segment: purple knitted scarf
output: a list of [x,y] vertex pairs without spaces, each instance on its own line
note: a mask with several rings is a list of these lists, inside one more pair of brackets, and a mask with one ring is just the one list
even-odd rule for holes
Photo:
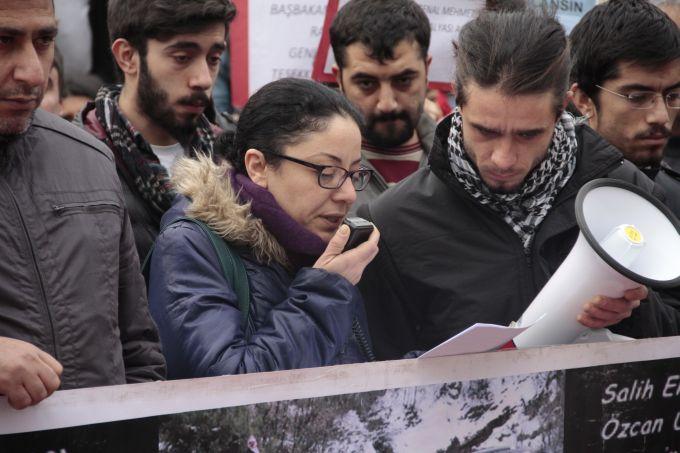
[[257,185],[247,176],[239,173],[231,172],[231,185],[238,194],[241,202],[250,202],[252,215],[262,220],[265,227],[276,239],[285,250],[291,262],[295,268],[313,264],[323,252],[327,245],[321,238],[302,226],[283,210],[274,197],[268,190]]

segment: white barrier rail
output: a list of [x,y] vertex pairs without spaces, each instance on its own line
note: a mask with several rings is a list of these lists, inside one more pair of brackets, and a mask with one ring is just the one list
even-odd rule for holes
[[12,409],[4,398],[0,398],[0,435],[53,429],[169,414],[278,401],[352,393],[517,375],[631,362],[647,361],[680,357],[680,336],[615,343],[594,343],[435,358],[391,361],[307,369],[126,385],[59,391],[38,405],[19,411]]

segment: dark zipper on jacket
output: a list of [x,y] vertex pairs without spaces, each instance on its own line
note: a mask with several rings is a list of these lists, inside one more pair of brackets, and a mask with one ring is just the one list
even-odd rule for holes
[[359,321],[357,317],[353,318],[352,331],[359,347],[364,356],[368,361],[373,362],[377,360],[362,329]]
[[27,246],[31,253],[31,257],[33,262],[34,271],[38,280],[42,301],[44,305],[49,323],[53,346],[53,350],[54,358],[59,362],[59,355],[53,319],[47,300],[43,279],[38,266],[36,256],[27,227],[15,196],[10,186],[6,183],[5,183],[22,226]]
[[54,212],[58,215],[62,215],[70,210],[75,209],[81,209],[84,211],[90,211],[100,209],[113,208],[120,209],[120,205],[116,203],[108,201],[95,201],[91,202],[80,202],[66,203],[52,206]]

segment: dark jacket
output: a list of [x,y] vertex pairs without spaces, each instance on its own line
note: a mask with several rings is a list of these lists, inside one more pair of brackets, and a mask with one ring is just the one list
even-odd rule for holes
[[[520,316],[565,258],[576,240],[579,231],[574,214],[574,201],[579,188],[588,181],[604,176],[622,179],[650,191],[654,190],[654,184],[632,164],[623,160],[621,154],[587,127],[577,127],[578,162],[573,176],[558,196],[553,207],[537,231],[530,255],[526,254],[519,238],[497,213],[477,203],[460,185],[451,171],[447,153],[447,138],[451,124],[450,117],[440,123],[430,156],[430,168],[424,168],[388,191],[374,202],[359,210],[360,215],[375,222],[381,232],[379,256],[368,266],[360,283],[364,298],[376,355],[379,359],[397,358],[412,350],[428,350],[476,322],[506,325]],[[617,332],[635,337],[677,334],[680,318],[678,312],[662,304],[652,292],[649,300],[634,312],[634,316],[616,326]]]
[[664,158],[654,180],[664,190],[666,198],[666,204],[673,212],[678,219],[680,219],[680,137],[671,137],[667,147],[664,152]]
[[64,367],[61,389],[161,380],[164,375],[164,361],[160,351],[157,331],[149,315],[145,291],[128,217],[110,150],[89,134],[53,115],[38,109],[29,131],[9,144],[12,153],[24,154],[22,160],[8,172],[0,175],[0,252],[0,335],[26,341],[54,356]]
[[[251,321],[245,331],[241,325],[241,316],[233,284],[224,277],[215,251],[208,239],[193,223],[181,222],[171,226],[159,235],[152,257],[149,287],[149,296],[151,312],[159,327],[170,378],[179,378],[259,372],[330,365],[366,361],[351,333],[354,317],[359,319],[368,338],[362,299],[356,287],[342,277],[319,269],[303,268],[291,273],[281,263],[264,264],[261,256],[281,256],[282,250],[274,238],[251,213],[250,208],[240,203],[223,169],[204,159],[196,161],[186,159],[182,164],[176,166],[173,178],[180,192],[190,197],[194,202],[180,196],[161,222],[165,225],[186,214],[210,224],[215,231],[221,231],[241,258],[246,270],[251,297],[250,312]],[[246,241],[251,245],[236,247],[232,244]]]
[[[136,247],[140,262],[143,262],[152,246],[159,232],[161,216],[152,211],[142,197],[133,187],[133,182],[129,180],[121,162],[116,161],[116,169],[120,182],[126,206],[128,210]],[[94,103],[89,103],[81,113],[75,117],[74,123],[85,130],[104,143],[109,144],[109,139],[105,130],[98,121],[95,112]]]
[[[134,235],[136,248],[141,262],[143,262],[157,237],[160,228],[161,216],[153,211],[135,188],[133,182],[128,174],[124,169],[124,164],[116,158],[116,169],[120,180]],[[97,119],[93,103],[91,101],[74,120],[74,124],[84,129],[109,146],[110,140],[105,130]],[[217,136],[222,130],[213,125],[213,131]]]
[[[372,169],[374,173],[366,188],[357,193],[357,198],[351,209],[350,213],[353,215],[360,206],[369,202],[376,198],[389,188],[384,179],[371,163],[363,155],[361,165],[366,168]],[[419,168],[424,167],[427,163],[429,154],[435,134],[436,123],[429,115],[423,113],[418,123],[416,131],[419,138],[421,147],[423,151],[423,155],[419,164]]]

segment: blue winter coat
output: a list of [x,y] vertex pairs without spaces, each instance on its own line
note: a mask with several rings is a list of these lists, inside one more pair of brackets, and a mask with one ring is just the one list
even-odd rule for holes
[[[151,263],[149,287],[149,300],[151,313],[159,328],[163,350],[168,365],[168,377],[172,379],[281,370],[367,361],[353,334],[352,325],[356,316],[368,338],[362,299],[356,287],[339,275],[312,268],[302,268],[293,275],[279,264],[265,265],[256,260],[251,250],[232,247],[241,257],[247,273],[251,298],[249,327],[242,329],[238,301],[232,285],[223,275],[216,252],[205,234],[194,223],[178,222],[168,228],[158,236]],[[178,195],[174,205],[162,218],[161,228],[184,215],[189,202],[187,198]]]

